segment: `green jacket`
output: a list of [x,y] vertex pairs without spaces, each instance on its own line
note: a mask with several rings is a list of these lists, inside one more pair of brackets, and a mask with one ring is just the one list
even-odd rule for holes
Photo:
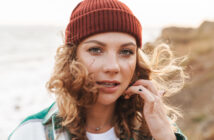
[[[71,140],[74,136],[67,131],[60,125],[61,120],[58,116],[57,118],[58,109],[56,104],[54,102],[49,108],[45,109],[38,113],[30,116],[28,117],[23,121],[20,124],[11,134],[8,138],[8,140],[25,140],[23,139],[30,140]],[[177,140],[187,140],[187,139],[181,132],[179,128],[177,132],[175,132],[175,133]],[[144,136],[140,136],[140,139],[145,140],[154,140],[151,138],[145,138]]]

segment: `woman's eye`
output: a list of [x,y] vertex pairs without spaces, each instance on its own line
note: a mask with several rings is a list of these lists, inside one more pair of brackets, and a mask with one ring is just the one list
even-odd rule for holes
[[93,54],[98,54],[102,53],[102,52],[101,48],[95,47],[91,48],[89,48],[88,51]]
[[120,52],[122,55],[128,56],[134,54],[132,50],[125,49]]

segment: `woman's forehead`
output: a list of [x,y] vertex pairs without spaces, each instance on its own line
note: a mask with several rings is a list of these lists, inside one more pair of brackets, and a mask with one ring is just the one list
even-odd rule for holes
[[83,40],[80,44],[83,43],[94,43],[99,42],[111,44],[110,43],[124,44],[127,43],[131,43],[131,44],[136,46],[136,39],[134,37],[129,34],[120,32],[104,32],[106,33],[101,33],[90,36]]

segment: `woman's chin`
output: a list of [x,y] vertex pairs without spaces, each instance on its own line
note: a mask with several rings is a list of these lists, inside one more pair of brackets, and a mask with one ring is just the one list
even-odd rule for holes
[[98,98],[97,103],[105,105],[109,105],[114,104],[119,97],[117,95],[113,94],[112,95],[108,94],[101,94],[103,93],[99,94]]

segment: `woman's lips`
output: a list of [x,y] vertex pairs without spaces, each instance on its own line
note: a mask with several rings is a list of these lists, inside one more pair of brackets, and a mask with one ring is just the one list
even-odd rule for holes
[[117,86],[111,87],[100,86],[99,90],[106,93],[112,93],[116,92],[119,87],[119,85],[115,85]]
[[119,89],[120,82],[116,81],[117,80],[112,81],[106,80],[102,80],[104,81],[98,81],[97,83],[99,86],[99,90],[106,93],[115,93],[113,92],[117,91],[118,87]]

